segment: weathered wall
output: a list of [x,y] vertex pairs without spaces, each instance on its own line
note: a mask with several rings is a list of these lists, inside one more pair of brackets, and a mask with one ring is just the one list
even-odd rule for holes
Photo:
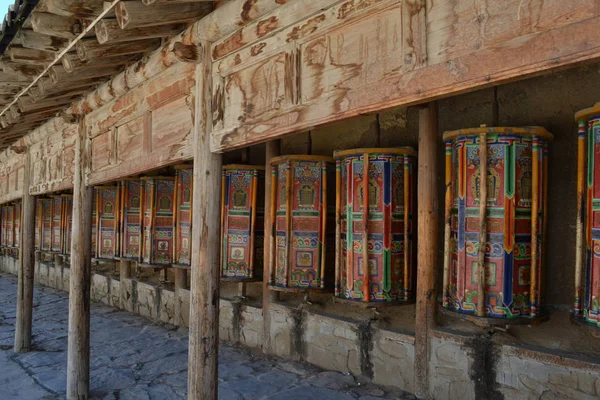
[[[600,365],[492,342],[490,335],[464,336],[437,331],[430,339],[431,349],[429,354],[430,392],[435,399],[461,400],[480,399],[545,399],[562,398],[588,400],[600,397]],[[278,356],[306,361],[323,368],[371,378],[375,383],[394,386],[409,392],[414,390],[414,337],[378,328],[376,320],[360,323],[309,312],[304,308],[293,308],[275,304],[271,308],[271,332],[273,351]],[[174,293],[134,279],[125,279],[121,282],[99,274],[93,274],[91,291],[93,300],[130,311],[164,323],[173,323]],[[221,299],[220,318],[220,339],[256,348],[262,347],[262,310],[234,301]],[[68,268],[45,261],[36,263],[36,283],[64,290],[68,289]],[[0,271],[17,274],[17,259],[0,255]],[[189,292],[181,289],[180,294],[184,313],[189,312]]]
[[86,116],[85,121],[88,136],[91,140],[91,169],[87,184],[96,184],[140,173],[192,158],[192,129],[194,118],[194,110],[195,64],[178,63],[140,86]]
[[211,149],[218,151],[241,147],[362,114],[401,105],[411,105],[517,79],[569,64],[597,59],[595,27],[598,22],[598,9],[593,0],[566,2],[560,0],[477,2],[370,0],[344,1],[322,0],[318,2],[291,2],[212,44],[213,90],[212,106],[213,118]]
[[0,204],[10,201],[18,199],[21,197],[24,189],[23,185],[24,171],[24,161],[25,157],[21,154],[14,154],[9,160],[5,160],[0,163]]

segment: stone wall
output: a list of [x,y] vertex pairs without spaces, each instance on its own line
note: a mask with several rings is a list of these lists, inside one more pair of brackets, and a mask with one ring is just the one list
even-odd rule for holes
[[[436,399],[462,400],[479,399],[597,399],[600,395],[600,365],[516,347],[491,343],[491,335],[467,336],[438,331],[430,338],[429,366],[430,370],[430,394]],[[302,306],[294,308],[278,304],[271,304],[271,336],[274,355],[309,362],[325,369],[361,376],[378,384],[394,386],[409,392],[414,391],[414,340],[412,336],[379,328],[376,320],[359,323],[311,312]],[[157,286],[132,279],[117,280],[100,274],[92,274],[91,296],[93,300],[145,316],[156,321],[173,324],[175,320],[175,293]],[[254,348],[261,348],[263,340],[263,324],[262,309],[249,306],[238,300],[220,299],[220,339]],[[36,263],[35,279],[38,284],[68,291],[70,268],[46,261]],[[181,289],[179,295],[184,325],[189,321],[189,290]],[[0,256],[0,271],[16,274],[18,263],[13,257]]]

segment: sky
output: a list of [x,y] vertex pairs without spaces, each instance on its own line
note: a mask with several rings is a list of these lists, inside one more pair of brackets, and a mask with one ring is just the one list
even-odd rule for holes
[[0,13],[1,17],[0,17],[3,21],[4,16],[7,14],[9,5],[12,4],[14,4],[15,0],[0,0]]

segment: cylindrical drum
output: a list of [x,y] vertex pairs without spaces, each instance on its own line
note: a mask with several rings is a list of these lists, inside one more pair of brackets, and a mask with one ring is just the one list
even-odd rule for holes
[[118,247],[119,237],[118,229],[119,225],[119,186],[96,186],[96,228],[97,232],[96,247],[96,258],[101,259],[114,259],[119,256],[119,251]]
[[91,246],[91,250],[92,258],[95,258],[97,253],[97,246],[98,248],[97,241],[97,192],[96,188],[93,188],[92,205],[92,225],[91,229],[92,235]]
[[59,195],[51,195],[51,207],[52,205],[51,214],[51,248],[52,252],[60,253],[62,246],[62,233],[63,227],[62,210],[63,212],[62,202],[63,198]]
[[191,242],[192,216],[193,182],[193,165],[189,164],[176,166],[176,195],[175,224],[176,230],[174,240],[174,264],[182,266],[191,266],[191,250],[190,246]]
[[221,277],[235,279],[261,279],[263,270],[264,218],[264,167],[248,165],[225,165],[222,171],[222,199],[221,230],[222,234],[221,269]]
[[333,205],[335,192],[333,191],[334,159],[330,157],[300,155],[275,157],[271,162],[271,191],[271,217],[274,224],[275,243],[271,245],[270,264],[270,285],[287,288],[306,289],[334,289],[334,218]]
[[0,247],[7,248],[12,247],[13,239],[13,231],[12,227],[13,217],[13,206],[8,204],[1,206],[1,222],[0,243]]
[[443,289],[443,306],[452,310],[477,316],[510,319],[518,317],[536,317],[540,311],[543,267],[543,240],[545,235],[547,179],[547,146],[553,135],[539,127],[510,128],[504,127],[482,127],[444,133],[446,165],[445,243]]
[[36,218],[37,220],[36,229],[38,237],[39,250],[43,252],[47,252],[51,251],[51,236],[52,214],[51,215],[52,207],[52,200],[49,198],[38,198],[37,202]]
[[13,230],[13,247],[18,248],[20,247],[20,236],[21,214],[21,203],[22,202],[18,201],[14,203]]
[[126,179],[121,182],[121,202],[122,206],[121,215],[122,222],[121,245],[121,258],[126,259],[139,261],[141,256],[142,230],[142,209],[141,205],[143,196],[142,186],[142,181],[138,179]]
[[576,318],[593,324],[600,327],[600,184],[600,103],[596,103],[593,107],[582,110],[574,115],[578,125],[578,162],[577,185],[577,205],[575,283],[574,304],[574,313]]
[[142,262],[151,265],[170,265],[172,261],[173,230],[174,216],[175,177],[145,177],[141,178],[144,184],[144,202],[143,206],[144,212],[143,240],[142,255]]
[[403,302],[409,300],[414,292],[415,257],[414,244],[414,197],[416,186],[414,166],[417,152],[409,147],[399,148],[373,148],[336,151],[334,155],[336,162],[336,219],[339,229],[336,233],[336,296],[343,299],[367,302]]

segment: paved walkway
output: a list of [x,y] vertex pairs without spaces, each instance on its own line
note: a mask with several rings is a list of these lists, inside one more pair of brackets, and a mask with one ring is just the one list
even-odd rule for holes
[[[187,330],[160,325],[141,317],[99,304],[93,304],[91,323],[91,397],[99,399],[157,399],[164,400],[185,398],[187,382]],[[33,340],[35,352],[16,354],[12,352],[17,288],[15,276],[0,274],[0,400],[63,399],[66,383],[66,364],[68,301],[67,294],[47,288],[36,287],[34,302]],[[338,400],[414,399],[414,397],[393,389],[360,383],[353,376],[323,371],[307,364],[266,357],[261,354],[230,345],[221,345],[219,359],[219,398],[230,400],[266,399],[273,400]]]

